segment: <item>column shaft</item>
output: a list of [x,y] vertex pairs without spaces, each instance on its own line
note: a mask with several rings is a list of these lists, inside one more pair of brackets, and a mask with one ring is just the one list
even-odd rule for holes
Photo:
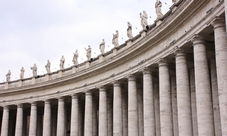
[[144,114],[143,118],[144,124],[144,136],[155,136],[155,124],[154,107],[154,94],[153,85],[152,76],[150,70],[146,68],[143,72],[143,106]]
[[103,86],[101,89],[100,87],[99,96],[99,136],[107,136],[107,129],[108,125],[107,124],[107,95],[106,90]]
[[154,83],[154,101],[155,105],[154,103],[155,107],[155,126],[156,136],[161,136],[160,125],[160,105],[159,90],[159,84],[158,83]]
[[194,60],[195,74],[195,78],[196,98],[197,115],[198,125],[198,135],[201,136],[213,136],[214,134],[213,117],[212,102],[211,98],[212,98],[211,94],[210,81],[207,60],[207,56],[206,51],[205,42],[202,38],[198,37],[196,37],[193,39],[194,51]]
[[36,102],[33,102],[31,105],[30,120],[29,132],[29,136],[36,136],[37,126],[37,106]]
[[15,136],[22,136],[23,132],[23,106],[24,105],[21,104],[17,105],[17,110],[16,125],[15,132]]
[[137,97],[137,93],[136,80],[134,76],[130,75],[128,79],[128,135],[131,136],[138,136],[139,134],[138,117],[138,110]]
[[84,136],[92,136],[92,123],[93,125],[92,120],[92,93],[90,92],[86,92],[85,101],[85,115],[84,120],[85,118],[84,125]]
[[58,101],[58,108],[57,123],[57,136],[63,136],[65,135],[65,131],[66,127],[65,124],[66,126],[65,121],[65,105],[64,98],[59,98]]
[[188,67],[187,66],[186,56],[183,50],[180,50],[176,51],[176,73],[177,91],[177,100],[178,116],[179,136],[192,136],[192,130],[191,111],[191,107],[189,81]]
[[43,136],[51,136],[51,105],[49,100],[47,100],[48,101],[45,101],[44,110],[44,114],[43,129]]
[[71,115],[71,136],[79,136],[79,102],[78,97],[76,94],[72,96]]
[[121,87],[119,82],[115,82],[114,85],[113,100],[114,98],[113,103],[113,123],[114,121],[113,126],[113,135],[116,136],[121,136],[123,135],[122,131],[123,133],[122,127],[123,129],[122,122],[122,96]]
[[[220,135],[227,135],[227,114],[226,116],[227,110],[227,69],[227,41],[225,25],[226,22],[224,18],[218,17],[213,23],[212,25],[214,26],[215,44],[216,63],[217,72],[218,90],[219,96],[220,112],[221,124],[222,130],[222,134]],[[225,5],[227,4],[226,0],[225,1]],[[227,9],[227,7],[224,8]],[[226,12],[225,14],[227,14]]]
[[170,81],[168,65],[166,61],[165,60],[161,60],[159,63],[159,85],[160,83],[159,89],[160,87],[159,91],[160,95],[159,94],[160,100],[160,119],[161,135],[166,136],[172,136],[173,134],[172,114],[171,102],[170,85]]
[[1,132],[1,136],[8,136],[9,128],[9,107],[8,106],[4,106],[3,111],[2,125]]

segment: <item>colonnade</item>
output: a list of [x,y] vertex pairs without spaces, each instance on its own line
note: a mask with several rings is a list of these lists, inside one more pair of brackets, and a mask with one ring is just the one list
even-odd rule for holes
[[[227,94],[227,42],[225,24],[225,20],[218,16],[212,23],[214,30],[214,41],[211,45],[207,42],[207,36],[196,35],[190,40],[191,46],[189,49],[182,46],[174,51],[174,57],[170,57],[160,58],[157,64],[142,67],[142,72],[138,72],[127,75],[127,78],[115,80],[112,84],[104,85],[98,87],[90,90],[86,90],[85,93],[76,93],[54,99],[50,99],[41,101],[36,101],[29,103],[19,103],[14,110],[12,105],[5,105],[2,110],[1,127],[1,136],[7,136],[11,135],[22,136],[81,136],[179,136],[212,136],[227,135],[227,120],[226,116]],[[12,110],[17,116],[13,120]],[[38,113],[39,109],[43,109],[43,113]],[[214,49],[206,49],[213,45]]]

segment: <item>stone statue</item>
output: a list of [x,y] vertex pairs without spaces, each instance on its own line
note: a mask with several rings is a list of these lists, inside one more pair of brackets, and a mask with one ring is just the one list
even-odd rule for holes
[[64,69],[64,65],[65,59],[63,55],[62,58],[60,60],[60,70],[63,70]]
[[141,13],[140,12],[141,24],[143,28],[143,30],[149,29],[148,28],[148,24],[147,19],[148,17],[146,11],[143,11],[143,14]]
[[132,39],[133,38],[132,31],[132,27],[130,23],[131,22],[126,23],[128,24],[127,33],[127,37],[128,35],[129,39]]
[[36,77],[37,75],[37,67],[35,63],[33,67],[31,67],[31,69],[33,72],[33,77]]
[[85,49],[87,52],[86,57],[87,55],[88,62],[91,58],[91,49],[90,44],[87,49],[85,47]]
[[103,38],[102,42],[99,47],[100,49],[101,54],[104,54],[105,48],[105,40]]
[[74,65],[78,65],[78,59],[79,53],[78,55],[78,50],[76,50],[74,54],[73,58],[72,62],[73,60]]
[[116,34],[113,34],[113,36],[112,43],[114,44],[114,48],[115,47],[119,46],[118,39],[119,35],[118,30],[116,30]]
[[11,74],[10,69],[6,75],[6,81],[9,82],[10,80],[10,78]]
[[161,19],[163,15],[161,11],[162,3],[160,0],[156,0],[155,6],[157,17],[157,19]]
[[51,64],[49,60],[47,60],[47,65],[45,67],[48,74],[51,73],[50,68]]
[[21,68],[20,79],[24,79],[24,75],[25,69],[23,67]]

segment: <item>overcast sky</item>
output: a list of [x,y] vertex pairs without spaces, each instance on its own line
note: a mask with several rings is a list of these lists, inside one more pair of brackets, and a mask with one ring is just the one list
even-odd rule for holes
[[[119,32],[119,43],[122,44],[127,40],[127,22],[131,22],[132,26],[133,35],[136,36],[141,29],[139,13],[145,10],[149,16],[148,23],[153,24],[156,17],[154,5],[155,4],[155,0],[85,0],[0,0],[0,78],[0,82],[6,81],[6,73],[11,69],[11,81],[14,80],[19,79],[20,70],[22,66],[25,68],[25,78],[33,76],[30,67],[36,63],[38,68],[38,75],[42,75],[46,73],[45,66],[49,59],[51,63],[51,72],[58,70],[61,56],[64,55],[66,60],[65,63],[65,67],[69,67],[73,64],[72,60],[74,51],[78,48],[79,58],[78,60],[80,63],[86,61],[86,53],[85,49],[89,44],[92,49],[92,57],[96,57],[100,53],[99,49],[99,45],[105,38],[106,47],[105,51],[108,51],[114,47],[112,43],[112,36],[117,29]],[[162,0],[163,5],[162,8],[163,13],[167,12],[172,4],[172,0]]]

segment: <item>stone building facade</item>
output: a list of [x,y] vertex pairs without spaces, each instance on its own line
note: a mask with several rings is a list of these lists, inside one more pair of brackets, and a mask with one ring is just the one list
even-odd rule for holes
[[0,129],[1,136],[118,136],[227,136],[227,44],[226,23],[225,19],[227,6],[227,1],[221,0],[182,0],[172,5],[169,11],[160,20],[156,20],[154,24],[150,25],[150,29],[146,31],[142,31],[136,36],[108,52],[82,64],[47,74],[21,80],[0,83]]

